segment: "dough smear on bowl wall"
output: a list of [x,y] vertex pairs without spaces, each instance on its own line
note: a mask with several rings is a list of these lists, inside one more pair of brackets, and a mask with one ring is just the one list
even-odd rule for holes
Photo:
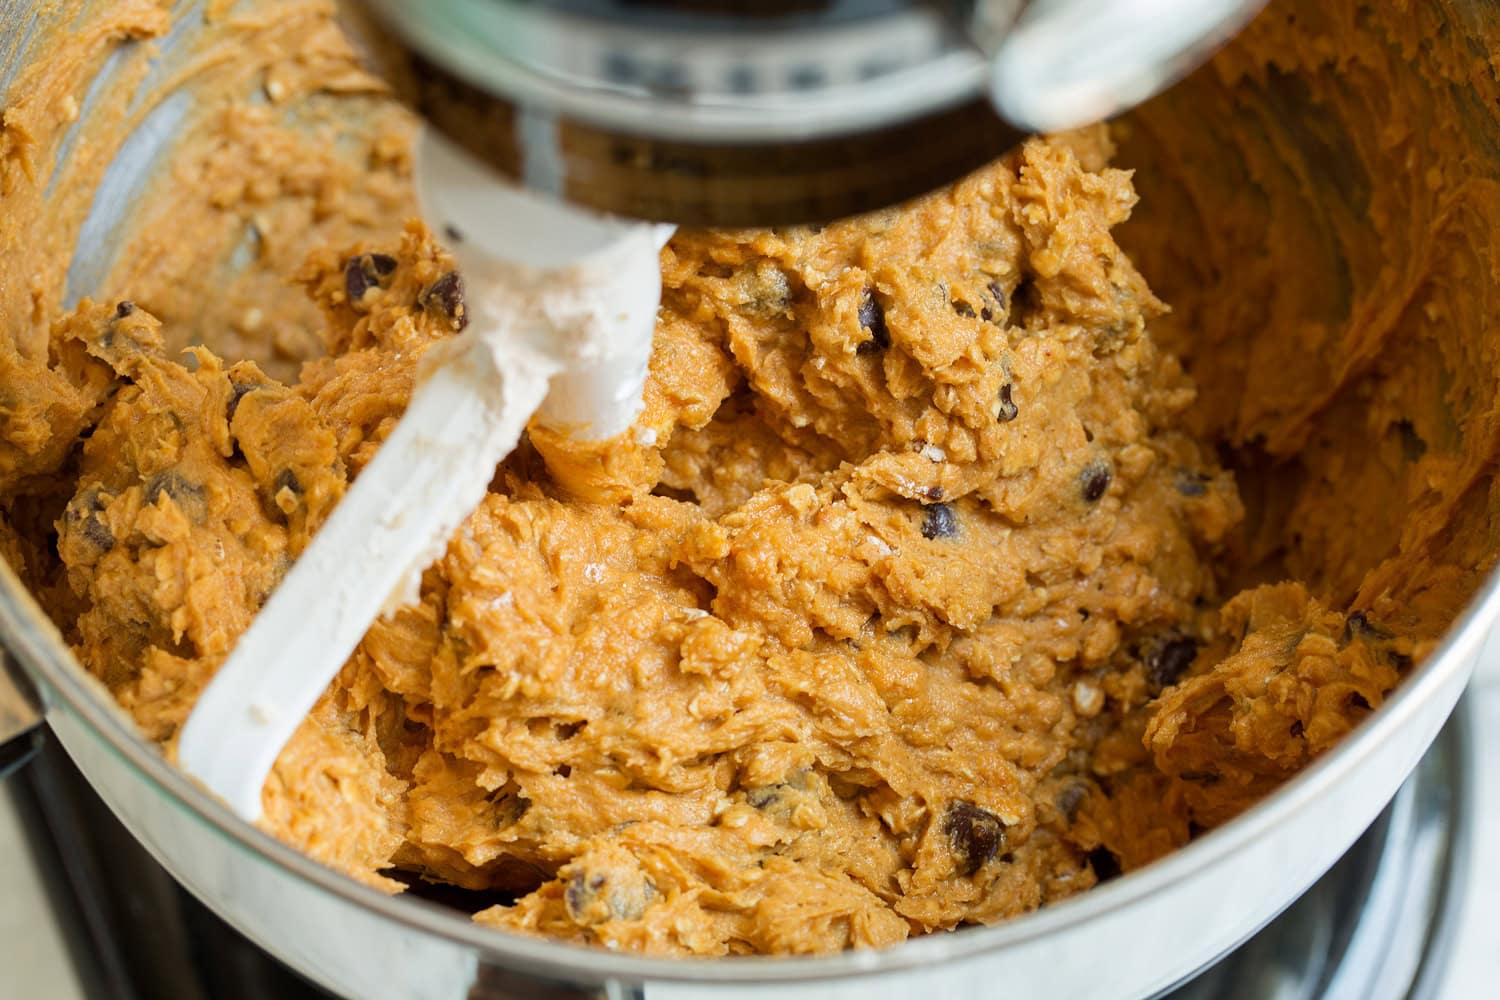
[[[1121,124],[1038,140],[956,185],[901,208],[818,228],[681,232],[662,253],[663,298],[644,414],[620,439],[585,447],[536,429],[424,581],[420,602],[377,624],[282,755],[264,793],[266,829],[321,861],[391,892],[425,878],[484,893],[481,923],[622,949],[678,956],[833,951],[1017,916],[1148,864],[1244,811],[1367,718],[1433,646],[1493,563],[1494,344],[1472,334],[1488,321],[1494,183],[1460,173],[1469,132],[1432,90],[1389,85],[1412,71],[1402,13],[1341,3],[1275,5],[1202,75]],[[155,5],[130,5],[55,43],[79,58],[34,65],[10,88],[0,144],[7,210],[0,222],[0,549],[39,597],[84,664],[168,755],[195,696],[401,413],[423,352],[464,325],[462,282],[438,235],[411,224],[409,121],[341,39],[330,4],[284,1],[210,22],[183,131],[116,229],[112,265],[65,275],[89,198],[45,198],[42,164],[75,119],[88,71],[125,37],[129,60],[172,25]],[[79,145],[62,178],[92,191],[114,151],[107,142]],[[1498,90],[1490,69],[1432,50],[1422,58],[1485,95]],[[165,106],[104,98],[86,124],[133,123]],[[1370,175],[1375,163],[1402,164],[1400,180]]]

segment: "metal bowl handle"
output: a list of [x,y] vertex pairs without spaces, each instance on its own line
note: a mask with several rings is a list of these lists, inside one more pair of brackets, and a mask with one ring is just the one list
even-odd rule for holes
[[44,709],[34,686],[7,652],[0,648],[0,781],[30,760],[40,746],[43,736]]

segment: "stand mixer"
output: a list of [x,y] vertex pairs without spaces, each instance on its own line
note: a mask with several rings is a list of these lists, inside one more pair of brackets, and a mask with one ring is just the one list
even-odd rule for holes
[[281,584],[203,694],[180,735],[179,762],[247,819],[259,818],[262,785],[283,746],[378,616],[414,599],[421,574],[482,497],[498,463],[513,449],[529,419],[581,441],[604,441],[626,432],[640,411],[660,284],[658,253],[676,224],[731,226],[810,224],[891,205],[949,182],[1014,147],[1029,133],[1061,130],[1101,120],[1150,96],[1192,68],[1259,10],[1259,0],[647,0],[428,0],[365,0],[350,10],[395,89],[429,124],[418,149],[417,184],[427,222],[444,234],[467,282],[464,331],[430,352],[407,414]]

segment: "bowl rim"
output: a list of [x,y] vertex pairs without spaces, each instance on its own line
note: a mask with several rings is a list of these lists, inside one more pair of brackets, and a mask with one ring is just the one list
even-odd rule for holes
[[384,894],[316,861],[243,820],[172,764],[138,730],[100,683],[83,669],[57,630],[8,566],[0,566],[0,620],[7,644],[38,678],[49,699],[48,715],[65,707],[151,786],[235,848],[244,850],[321,890],[401,926],[470,949],[491,963],[523,972],[595,983],[614,980],[743,985],[817,981],[873,976],[994,953],[1097,920],[1200,873],[1281,825],[1285,816],[1311,806],[1410,719],[1457,674],[1471,668],[1500,611],[1500,570],[1492,571],[1433,651],[1378,709],[1340,743],[1238,817],[1146,867],[1042,909],[994,925],[919,936],[890,947],[817,956],[732,956],[702,959],[645,957],[486,927],[460,913],[426,900]]

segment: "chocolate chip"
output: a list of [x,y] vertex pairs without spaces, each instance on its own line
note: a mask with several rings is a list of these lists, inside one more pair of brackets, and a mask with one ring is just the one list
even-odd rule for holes
[[980,317],[987,322],[998,322],[1005,311],[1006,296],[1003,289],[998,282],[991,280],[986,287],[993,302],[993,306],[987,304],[981,309]]
[[976,314],[974,310],[968,303],[961,301],[956,301],[951,304],[958,315],[965,318],[974,318]]
[[958,522],[956,514],[950,505],[943,503],[934,503],[925,508],[921,532],[924,537],[930,540],[953,538],[958,532]]
[[1200,497],[1206,494],[1209,477],[1203,473],[1188,469],[1177,469],[1174,484],[1178,493],[1185,497]]
[[359,258],[354,258],[349,261],[345,269],[345,287],[348,301],[352,304],[362,301],[364,295],[373,283],[359,262]]
[[1097,459],[1088,463],[1081,472],[1079,479],[1082,496],[1087,502],[1096,502],[1104,496],[1110,485],[1112,478],[1112,468],[1107,459]]
[[861,328],[869,332],[870,336],[857,347],[857,353],[861,355],[870,355],[887,349],[892,344],[883,308],[872,290],[868,289],[864,293],[858,311],[858,318]]
[[156,503],[163,494],[178,502],[193,501],[202,501],[205,492],[202,487],[187,480],[176,471],[168,470],[154,475],[146,483],[144,493],[146,503]]
[[465,237],[462,231],[454,225],[450,223],[444,226],[444,233],[449,241],[456,244],[464,242]]
[[115,539],[110,529],[98,515],[88,515],[82,521],[80,526],[82,537],[102,554],[111,551],[115,545]]
[[940,501],[945,497],[945,492],[942,486],[929,486],[923,491],[926,498],[931,501]]
[[261,388],[260,384],[250,383],[235,383],[231,382],[231,395],[227,405],[227,420],[232,421],[244,396]]
[[746,802],[756,809],[764,809],[775,804],[780,800],[782,791],[786,786],[779,784],[749,788],[746,792]]
[[1079,809],[1088,796],[1088,788],[1083,782],[1079,781],[1065,786],[1057,797],[1056,802],[1057,808],[1067,822],[1071,823],[1076,819]]
[[564,892],[564,902],[569,915],[576,923],[586,926],[616,920],[630,920],[638,918],[644,911],[649,900],[654,893],[648,881],[642,876],[612,880],[606,873],[581,871],[571,875]]
[[1018,416],[1019,410],[1012,398],[1013,384],[1007,383],[1000,387],[998,396],[999,400],[999,407],[997,417],[1000,422],[1011,422]]
[[116,318],[126,318],[135,312],[136,306],[133,302],[126,300],[118,303],[116,310]]
[[761,260],[752,267],[742,272],[743,290],[746,297],[746,308],[762,316],[785,318],[791,316],[795,295],[792,280],[786,271],[769,260]]
[[1159,641],[1146,655],[1144,662],[1147,680],[1155,693],[1176,684],[1192,665],[1197,655],[1199,644],[1195,638],[1184,636],[1169,636]]
[[949,804],[943,822],[942,829],[949,839],[959,874],[969,876],[976,872],[999,853],[1005,841],[1005,827],[1001,820],[993,814],[967,801],[955,800]]
[[102,517],[107,505],[99,488],[95,486],[85,490],[73,498],[65,508],[63,518],[65,528],[71,532],[76,532],[91,546],[101,554],[111,551],[117,542]]
[[1371,623],[1363,611],[1357,610],[1349,614],[1346,619],[1343,635],[1345,645],[1356,637],[1367,641],[1372,640],[1388,639],[1392,637],[1390,632]]
[[1118,858],[1111,852],[1101,846],[1088,854],[1088,860],[1099,882],[1104,882],[1114,879],[1123,872]]
[[350,304],[359,304],[370,289],[376,287],[386,287],[390,276],[396,271],[397,263],[396,258],[383,254],[361,254],[350,258],[345,264],[345,289]]
[[565,890],[565,904],[570,915],[575,921],[582,922],[585,914],[599,895],[607,885],[607,878],[601,874],[588,875],[580,871],[571,877]]
[[420,293],[417,302],[425,310],[441,317],[447,321],[453,331],[458,332],[466,328],[468,321],[465,298],[465,286],[461,275],[457,272],[449,272],[438,279]]
[[303,492],[303,487],[297,475],[292,469],[288,468],[278,473],[273,483],[273,495],[278,494],[285,489],[297,496],[301,496]]
[[1401,420],[1394,425],[1400,438],[1403,456],[1407,462],[1414,463],[1421,460],[1427,452],[1427,443],[1418,435],[1413,424],[1406,420]]

